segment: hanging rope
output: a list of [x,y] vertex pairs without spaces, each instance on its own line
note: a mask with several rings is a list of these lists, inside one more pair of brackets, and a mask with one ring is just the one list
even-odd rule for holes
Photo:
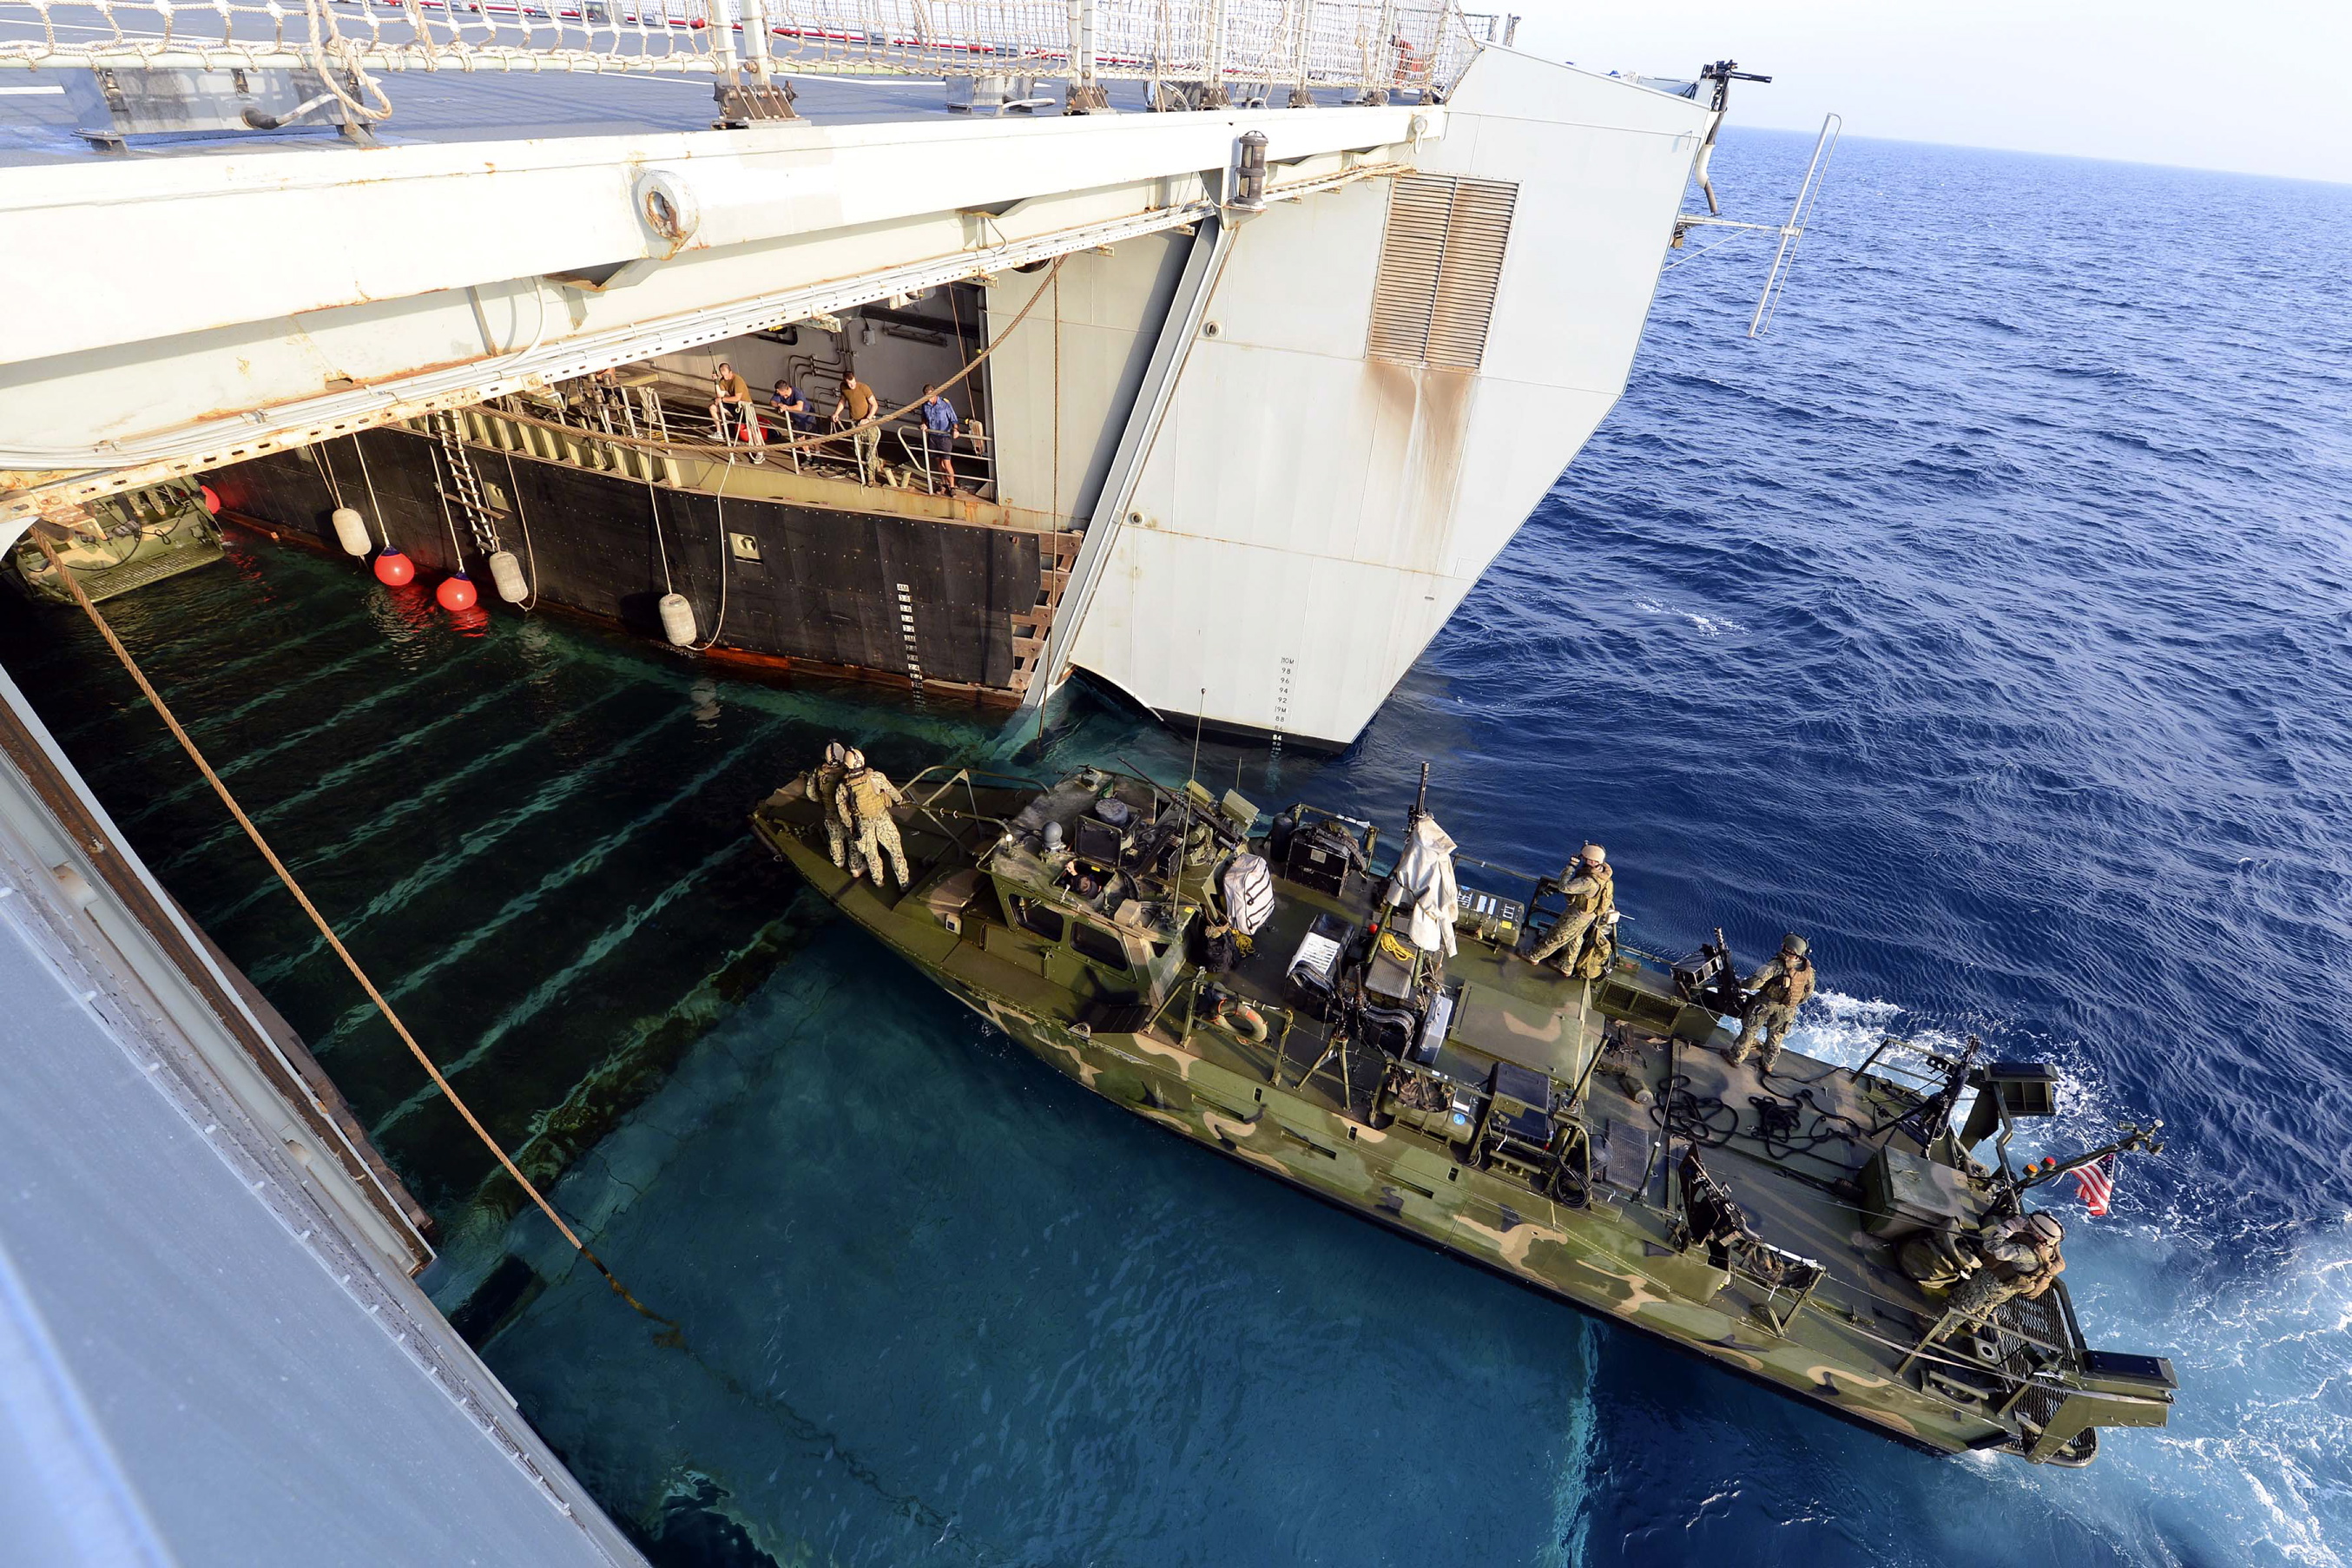
[[728,606],[730,573],[729,566],[731,547],[724,524],[724,490],[734,471],[734,460],[730,458],[715,493],[719,535],[720,593],[717,619],[709,639],[690,650],[696,652],[708,651],[717,644],[723,630]]
[[653,527],[656,536],[664,575],[666,595],[676,593],[671,577],[658,510],[657,492],[648,477],[648,489]]
[[537,591],[535,552],[524,509],[522,493],[511,451],[505,454],[505,460],[509,471],[510,484],[517,521],[524,535],[530,571],[530,595],[519,608],[527,615],[535,608]]
[[446,532],[452,545],[451,571],[460,574],[464,572],[464,553],[454,531],[454,521],[449,509],[446,486],[443,481],[439,450],[437,447],[427,448],[435,469],[436,489],[444,516]]
[[427,1075],[475,1134],[572,1248],[602,1275],[612,1289],[641,1315],[667,1328],[662,1341],[683,1345],[678,1325],[639,1301],[562,1218],[466,1104],[311,900],[194,742],[110,626],[45,537],[37,531],[32,536],[52,567],[189,757],[278,877]]
[[387,528],[384,522],[382,509],[373,486],[372,477],[365,460],[364,450],[360,441],[358,434],[354,433],[350,438],[359,458],[380,544],[386,549],[391,548]]
[[344,505],[337,480],[326,458],[322,446],[312,446],[304,448],[327,482],[335,509],[341,510]]

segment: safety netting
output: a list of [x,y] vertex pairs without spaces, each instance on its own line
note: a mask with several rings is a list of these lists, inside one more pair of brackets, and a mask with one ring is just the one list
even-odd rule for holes
[[222,69],[297,68],[341,72],[425,70],[643,73],[729,72],[762,67],[774,73],[1024,77],[1045,80],[1140,80],[1218,86],[1232,102],[1280,101],[1276,89],[1444,90],[1479,47],[1498,37],[1497,18],[1445,4],[1331,0],[0,0],[0,68]]

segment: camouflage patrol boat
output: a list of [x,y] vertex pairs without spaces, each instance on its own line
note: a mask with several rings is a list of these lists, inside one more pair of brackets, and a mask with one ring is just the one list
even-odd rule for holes
[[2054,1111],[2057,1083],[2043,1066],[1929,1054],[1892,1037],[1853,1068],[1784,1051],[1772,1071],[1730,1062],[1725,1016],[1742,1005],[1728,954],[1718,942],[1677,963],[1614,947],[1605,921],[1572,974],[1519,956],[1558,885],[1464,857],[1418,805],[1390,867],[1376,826],[1301,804],[1270,820],[1242,797],[1088,768],[1051,785],[963,768],[931,768],[907,784],[897,817],[912,881],[894,891],[834,865],[811,774],[781,788],[753,812],[754,833],[852,919],[1051,1066],[1152,1122],[1368,1217],[1917,1447],[2079,1466],[2095,1458],[2101,1427],[2164,1426],[2177,1384],[2165,1358],[2089,1349],[2062,1279],[1972,1313],[1962,1281],[2032,1218],[2032,1188],[2124,1149],[2156,1146],[2139,1128],[2071,1162],[2011,1168],[2006,1148],[2019,1118]]
[[[226,558],[219,531],[197,481],[176,479],[94,500],[69,520],[44,520],[32,527],[48,539],[65,572],[69,572],[89,600],[102,601]],[[38,547],[30,530],[0,562],[0,576],[31,597],[58,604],[76,602],[59,570]]]

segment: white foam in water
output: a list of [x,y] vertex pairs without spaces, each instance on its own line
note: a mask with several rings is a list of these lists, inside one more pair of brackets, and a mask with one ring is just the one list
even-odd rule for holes
[[[2352,1496],[2345,1456],[2352,1451],[2352,1215],[2290,1241],[2294,1227],[2284,1220],[2252,1225],[2223,1205],[2196,1215],[2168,1204],[2151,1215],[2148,1173],[2150,1155],[2125,1156],[2110,1217],[2092,1219],[2063,1179],[2035,1194],[2067,1225],[2067,1283],[2093,1345],[2169,1356],[2181,1385],[2168,1428],[2108,1431],[2088,1472],[2029,1467],[1995,1455],[1964,1460],[1993,1484],[2020,1487],[2137,1562],[2339,1568],[2352,1563],[2341,1522]],[[2059,1116],[2021,1127],[2012,1158],[2070,1154],[2110,1139],[2117,1123],[2147,1113],[2107,1082],[2083,1050],[2038,1043],[2002,1053],[2051,1060],[2063,1077]],[[1897,1005],[1823,991],[1788,1040],[1791,1050],[1856,1068],[1902,1015]],[[1958,1055],[1966,1035],[1931,1027],[1904,1037],[1937,1053]],[[2193,1161],[2194,1147],[2184,1142],[2159,1160]],[[2244,1261],[2284,1247],[2273,1268]]]
[[1636,607],[1646,613],[1671,615],[1688,622],[1704,636],[1714,637],[1727,632],[1736,632],[1741,629],[1738,624],[1720,616],[1714,616],[1693,611],[1674,609],[1647,600],[1638,600]]

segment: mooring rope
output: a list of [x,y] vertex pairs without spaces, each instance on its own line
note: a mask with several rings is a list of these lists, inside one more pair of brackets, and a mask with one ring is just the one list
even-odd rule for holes
[[565,1221],[466,1104],[310,898],[179,721],[111,626],[59,558],[47,539],[36,530],[31,536],[94,626],[245,833],[431,1079],[476,1135],[574,1250],[603,1276],[614,1292],[641,1315],[667,1328],[664,1340],[682,1344],[678,1325],[639,1301]]
[[383,512],[373,486],[372,478],[357,432],[349,437],[362,466],[363,479],[371,503],[372,519],[377,537],[384,547],[390,548],[389,536],[383,520]]

